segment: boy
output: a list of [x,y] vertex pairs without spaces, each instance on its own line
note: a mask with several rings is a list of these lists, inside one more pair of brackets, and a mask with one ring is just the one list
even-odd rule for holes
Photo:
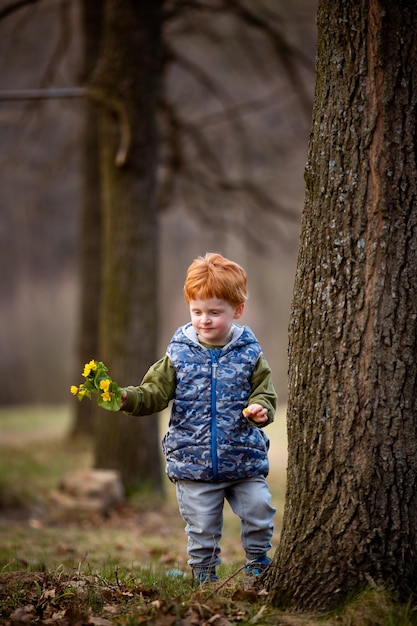
[[219,542],[222,534],[224,499],[228,501],[232,509],[241,518],[241,541],[248,562],[245,568],[247,575],[257,575],[266,569],[271,560],[266,554],[270,550],[275,510],[270,503],[271,497],[266,480],[269,468],[267,455],[269,442],[261,428],[273,421],[277,398],[271,379],[271,373],[260,346],[249,328],[235,323],[242,315],[247,297],[247,276],[242,267],[218,254],[209,253],[204,257],[199,257],[188,268],[184,288],[185,299],[190,311],[191,321],[174,333],[165,356],[150,368],[139,387],[127,387],[122,393],[121,410],[133,415],[144,415],[161,411],[173,400],[169,429],[163,440],[167,475],[175,484],[180,513],[186,523],[189,561],[198,584],[218,580],[215,567],[221,562]]

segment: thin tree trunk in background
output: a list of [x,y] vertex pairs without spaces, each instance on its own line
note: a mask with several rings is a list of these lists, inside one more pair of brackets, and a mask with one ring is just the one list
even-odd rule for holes
[[417,6],[413,0],[392,3],[321,0],[318,19],[318,60],[315,102],[306,179],[306,199],[290,326],[288,432],[289,449],[287,495],[280,543],[265,583],[277,603],[304,610],[327,609],[350,593],[371,584],[392,586],[407,597],[414,592],[417,575],[417,365],[416,361],[417,243],[417,137]]
[[[156,114],[161,74],[161,14],[162,0],[107,0],[105,6],[104,40],[95,76],[95,85],[109,100],[123,105],[125,119],[110,114],[107,108],[101,108],[99,117],[103,212],[102,273],[102,286],[100,303],[99,356],[109,367],[110,375],[121,385],[138,384],[151,363],[156,360],[158,328],[157,301],[158,222],[156,201],[157,143]],[[129,490],[145,486],[162,491],[162,478],[158,421],[157,416],[134,418],[118,413],[112,414],[102,410],[97,422],[95,460],[96,467],[120,469],[125,487]],[[116,165],[115,159],[126,122],[131,139],[125,163],[121,166]]]
[[[99,358],[98,336],[101,278],[101,194],[98,139],[97,110],[91,102],[87,100],[83,136],[83,155],[82,166],[83,198],[80,233],[80,306],[77,369],[74,380],[81,380],[82,366],[93,358]],[[97,62],[101,38],[104,9],[102,0],[90,0],[81,4],[85,55],[84,74],[81,78],[81,84],[86,84]],[[84,401],[76,404],[76,413],[71,434],[76,435],[85,434],[94,435],[94,414],[99,413],[95,402]]]

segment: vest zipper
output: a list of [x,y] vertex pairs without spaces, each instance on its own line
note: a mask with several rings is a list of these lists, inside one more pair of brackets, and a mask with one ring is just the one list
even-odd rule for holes
[[217,377],[218,365],[215,354],[210,349],[211,365],[211,451],[213,474],[213,479],[218,480],[218,468],[217,445],[217,414],[216,399],[217,393],[216,389],[217,385]]

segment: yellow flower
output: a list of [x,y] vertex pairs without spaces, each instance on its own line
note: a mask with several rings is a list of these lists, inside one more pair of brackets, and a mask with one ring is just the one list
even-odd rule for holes
[[101,380],[99,384],[99,388],[105,392],[108,392],[111,382],[109,379],[104,379],[106,380]]
[[83,374],[82,374],[84,377],[88,377],[91,371],[95,371],[97,370],[97,366],[94,360],[94,359],[89,362],[90,363],[85,364]]
[[102,397],[103,401],[108,402],[110,402],[111,398],[111,393],[107,391],[105,391],[102,395]]
[[83,375],[85,379],[78,387],[73,384],[70,388],[71,393],[80,401],[85,397],[91,399],[94,394],[98,394],[97,401],[99,406],[108,410],[113,411],[119,410],[123,390],[110,378],[107,368],[103,362],[92,359],[84,365]]
[[83,371],[82,376],[87,377],[90,373],[91,369],[89,365],[87,364],[86,364]]

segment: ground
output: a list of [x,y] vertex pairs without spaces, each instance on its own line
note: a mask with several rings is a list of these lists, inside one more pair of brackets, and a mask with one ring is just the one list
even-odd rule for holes
[[[103,624],[85,603],[67,606],[60,598],[72,597],[75,590],[108,598],[100,602],[100,618],[114,620],[123,603],[146,596],[146,611],[154,601],[151,611],[157,623],[166,626],[171,623],[172,610],[157,602],[163,594],[155,582],[143,582],[143,570],[149,570],[147,576],[159,580],[171,582],[193,594],[192,577],[187,562],[184,523],[178,512],[173,485],[166,480],[166,497],[138,496],[114,508],[104,516],[98,513],[62,510],[49,497],[60,478],[55,465],[56,457],[69,456],[71,467],[80,463],[88,466],[91,460],[90,455],[72,451],[64,438],[69,419],[46,419],[43,411],[37,420],[32,414],[29,429],[24,418],[21,425],[17,414],[3,418],[0,444],[4,463],[11,472],[14,466],[16,474],[9,477],[16,490],[23,492],[39,472],[41,498],[36,497],[26,506],[13,506],[0,508],[0,622],[15,626],[26,623],[53,624],[65,626],[76,624]],[[241,548],[239,521],[226,504],[222,554],[224,564],[219,585],[228,591],[228,596],[244,592],[244,599],[258,599],[257,594],[244,589],[242,567],[245,558]],[[286,448],[285,421],[268,427],[271,440],[271,489],[277,510],[277,531],[273,541],[276,547],[282,518],[285,485]],[[208,611],[205,619],[190,610],[187,618],[182,607],[182,625],[199,624],[211,619],[217,612]],[[227,619],[221,609],[225,622],[213,619],[214,626],[225,626]],[[7,500],[7,490],[3,488],[3,500]],[[44,488],[46,478],[50,487]],[[77,461],[71,461],[73,453]]]

